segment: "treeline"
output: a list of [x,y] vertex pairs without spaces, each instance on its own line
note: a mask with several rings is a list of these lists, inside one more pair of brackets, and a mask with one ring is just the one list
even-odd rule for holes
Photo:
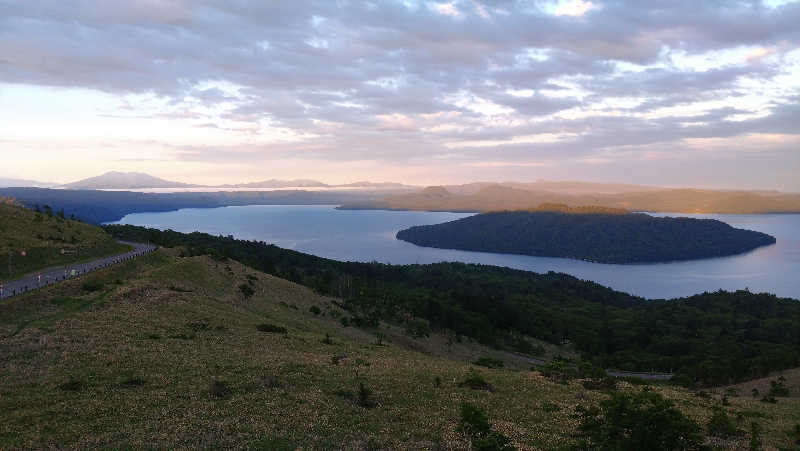
[[208,254],[216,258],[231,258],[262,271],[308,286],[324,294],[340,297],[350,316],[342,319],[345,323],[363,327],[376,327],[381,320],[403,325],[422,336],[427,328],[448,331],[457,338],[466,336],[491,346],[527,352],[533,349],[526,336],[558,344],[568,340],[589,360],[598,366],[637,371],[672,371],[686,384],[710,385],[723,384],[764,376],[771,371],[800,366],[800,301],[746,291],[706,293],[686,298],[663,301],[649,301],[560,273],[539,274],[499,267],[457,263],[444,263],[424,265],[390,265],[375,263],[340,262],[280,248],[264,243],[198,233],[185,234],[130,226],[105,226],[113,235],[126,240],[147,241],[163,246],[185,246],[191,254]]
[[212,208],[226,206],[257,205],[334,204],[359,198],[370,193],[330,192],[320,192],[297,190],[290,190],[247,192],[204,192],[148,193],[125,191],[81,190],[32,188],[0,188],[0,196],[9,197],[30,208],[40,205],[50,205],[54,211],[61,211],[68,216],[73,216],[87,223],[98,224],[116,221],[131,213],[172,211],[184,208]]
[[775,238],[764,233],[734,228],[721,221],[710,219],[655,217],[644,214],[582,214],[582,209],[568,212],[554,211],[511,211],[480,214],[441,224],[410,227],[397,233],[397,238],[421,246],[462,250],[582,259],[605,263],[645,263],[695,259],[735,255],[761,246],[775,243]]

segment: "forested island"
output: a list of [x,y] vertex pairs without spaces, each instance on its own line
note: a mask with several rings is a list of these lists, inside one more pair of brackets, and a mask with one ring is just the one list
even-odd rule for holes
[[590,208],[571,208],[563,206],[530,211],[509,211],[484,213],[440,224],[410,227],[397,233],[397,238],[420,246],[462,250],[579,259],[593,262],[622,264],[663,262],[729,256],[749,251],[758,247],[775,243],[777,239],[765,233],[735,228],[719,220],[678,217],[658,217],[621,210]]

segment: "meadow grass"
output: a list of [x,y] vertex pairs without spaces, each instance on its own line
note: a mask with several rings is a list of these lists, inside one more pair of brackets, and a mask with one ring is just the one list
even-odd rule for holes
[[[233,261],[219,262],[203,256],[181,258],[179,250],[164,249],[92,275],[106,281],[98,291],[87,292],[78,278],[0,303],[0,448],[109,448],[370,449],[469,449],[467,438],[458,430],[460,406],[466,401],[485,409],[493,428],[510,438],[518,449],[562,449],[574,442],[577,429],[576,406],[588,406],[608,396],[601,391],[585,389],[578,379],[559,384],[530,369],[530,365],[466,340],[453,343],[443,334],[413,341],[399,327],[382,325],[380,344],[374,331],[342,326],[337,318],[345,314],[332,299],[317,295],[309,289],[247,268]],[[797,378],[788,381],[793,396],[770,405],[744,394],[729,398],[727,409],[743,431],[752,420],[762,424],[765,449],[791,446],[789,429],[800,417]],[[619,382],[621,391],[655,390],[674,400],[685,413],[705,426],[725,392],[723,387],[702,398],[685,389],[662,385],[646,387]],[[503,356],[504,368],[487,368],[470,363],[483,355]],[[708,439],[720,449],[737,449],[747,444],[745,435],[728,440]],[[492,390],[474,389],[463,381],[476,377],[490,385]],[[286,328],[286,333],[264,333],[257,326],[265,324]],[[245,283],[254,291],[249,297],[238,288]],[[318,305],[320,315],[309,310]]]

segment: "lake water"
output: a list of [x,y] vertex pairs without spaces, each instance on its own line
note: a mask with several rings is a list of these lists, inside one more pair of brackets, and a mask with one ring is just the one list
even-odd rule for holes
[[538,272],[554,271],[567,273],[582,279],[591,280],[615,289],[650,298],[668,298],[686,296],[706,291],[746,289],[800,299],[800,214],[762,215],[679,214],[683,216],[718,219],[736,227],[764,232],[777,237],[777,243],[737,256],[681,262],[634,265],[619,265],[592,263],[568,259],[448,250],[420,247],[394,238],[397,231],[415,225],[435,224],[468,216],[462,213],[365,210],[355,211],[337,210],[332,206],[252,206],[205,209],[185,209],[173,212],[129,214],[116,223],[129,224],[187,232],[198,231],[272,243],[278,246],[342,261],[374,261],[396,264],[425,263],[456,261],[504,266]]

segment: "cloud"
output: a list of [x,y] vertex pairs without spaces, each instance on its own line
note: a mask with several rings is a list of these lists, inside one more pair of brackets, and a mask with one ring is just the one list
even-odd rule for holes
[[[226,145],[198,149],[193,141],[174,155],[179,162],[264,161],[274,155],[342,162],[372,160],[392,163],[420,159],[463,160],[474,169],[515,167],[531,161],[575,161],[580,158],[610,158],[615,147],[625,147],[647,154],[647,146],[684,146],[687,139],[725,139],[749,133],[795,134],[800,74],[800,2],[762,3],[758,1],[702,2],[683,0],[664,2],[570,0],[553,2],[519,0],[387,1],[383,2],[300,0],[289,2],[253,2],[158,0],[89,2],[84,0],[0,1],[0,83],[98,91],[120,98],[118,117],[192,120],[196,129],[225,133]],[[159,103],[130,101],[131,96],[153,96]]]

